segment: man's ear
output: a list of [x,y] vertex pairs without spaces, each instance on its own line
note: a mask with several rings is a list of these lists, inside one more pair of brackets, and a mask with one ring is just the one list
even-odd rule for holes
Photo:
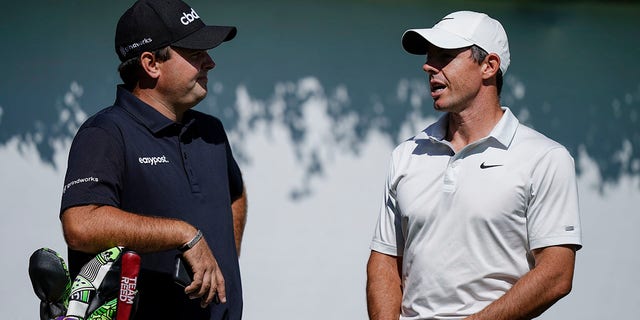
[[143,52],[140,57],[140,61],[143,72],[153,79],[157,79],[160,75],[160,71],[158,67],[158,62],[154,55],[150,52]]
[[484,61],[482,65],[483,77],[483,79],[487,79],[492,77],[496,75],[500,69],[500,58],[497,54],[491,53],[486,56]]

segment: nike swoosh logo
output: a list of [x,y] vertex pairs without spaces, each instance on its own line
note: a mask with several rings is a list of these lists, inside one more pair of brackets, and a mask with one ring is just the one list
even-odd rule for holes
[[503,166],[502,164],[488,165],[484,164],[486,163],[484,161],[480,166],[481,169],[484,169],[496,167]]

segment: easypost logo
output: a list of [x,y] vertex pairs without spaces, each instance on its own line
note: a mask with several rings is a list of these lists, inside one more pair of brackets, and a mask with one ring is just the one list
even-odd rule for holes
[[165,155],[161,155],[163,156],[155,157],[139,157],[139,163],[144,164],[149,164],[153,166],[157,165],[158,164],[165,164],[170,162],[167,160]]
[[200,18],[193,8],[192,8],[190,13],[187,13],[183,12],[183,15],[181,19],[180,20],[183,25],[187,25],[196,20]]

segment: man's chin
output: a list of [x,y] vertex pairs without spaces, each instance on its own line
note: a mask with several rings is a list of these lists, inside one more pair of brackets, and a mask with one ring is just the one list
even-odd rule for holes
[[434,101],[433,106],[434,110],[443,112],[446,111],[446,107],[436,101]]
[[208,92],[206,80],[204,83],[200,82],[201,81],[197,82],[197,86],[196,95],[199,97],[201,97],[200,100],[204,99],[206,96]]
[[206,91],[203,93],[205,94],[199,95],[195,98],[196,102],[195,103],[196,105],[206,98]]

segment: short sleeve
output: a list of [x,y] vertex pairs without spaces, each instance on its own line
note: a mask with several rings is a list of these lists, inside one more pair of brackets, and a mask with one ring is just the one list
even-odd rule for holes
[[120,202],[120,192],[124,159],[122,144],[112,135],[102,128],[96,127],[80,128],[73,141],[69,154],[68,165],[63,188],[60,214],[70,207],[93,204],[119,206]]
[[579,249],[582,245],[577,186],[574,163],[573,159],[565,148],[555,148],[543,156],[533,171],[531,197],[527,214],[527,225],[529,237],[530,248],[533,249],[556,245],[565,245],[569,244],[576,245]]
[[404,238],[402,230],[401,217],[397,204],[395,188],[397,184],[395,176],[395,168],[393,158],[390,162],[388,173],[385,184],[377,223],[374,232],[373,238],[370,247],[371,250],[394,256],[402,256],[404,249]]

